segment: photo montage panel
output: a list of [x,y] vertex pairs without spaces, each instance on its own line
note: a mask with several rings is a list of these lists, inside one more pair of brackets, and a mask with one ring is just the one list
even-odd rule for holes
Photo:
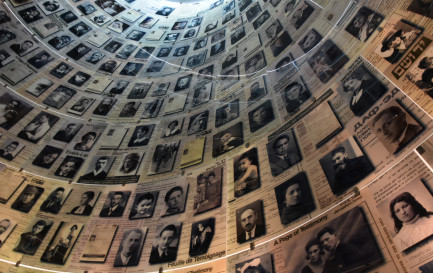
[[201,255],[207,253],[210,245],[214,236],[215,230],[215,218],[208,218],[203,220],[192,223],[191,234],[191,241],[189,251],[189,256],[196,256]]
[[234,180],[234,196],[238,197],[242,196],[259,188],[261,184],[259,169],[257,148],[252,148],[239,156],[233,157],[233,164],[234,174],[233,172]]
[[137,219],[150,218],[153,216],[156,204],[157,204],[159,193],[159,191],[154,191],[150,192],[136,193],[135,199],[129,216],[129,219]]
[[332,191],[335,195],[341,194],[359,182],[374,170],[374,167],[367,156],[363,152],[353,138],[349,138],[336,147],[330,152],[319,160],[326,177],[329,185]]
[[266,230],[265,219],[263,211],[263,204],[262,200],[257,200],[243,207],[236,210],[236,219],[237,241],[240,245],[241,244],[246,242],[257,238],[266,234]]
[[153,242],[149,259],[149,264],[158,264],[171,262],[176,260],[177,256],[178,248],[181,232],[182,227],[182,223],[175,223],[165,224],[159,225],[156,230],[155,237]]
[[225,130],[214,135],[213,138],[212,156],[215,157],[219,156],[229,151],[230,151],[244,143],[243,134],[243,125],[241,121]]
[[302,156],[300,152],[293,128],[281,134],[273,140],[266,144],[268,155],[268,157],[272,175],[276,176],[283,172],[292,166],[298,163],[302,160]]
[[315,205],[309,182],[305,173],[301,172],[283,183],[275,187],[275,191],[276,199],[279,211],[280,218],[283,225],[287,225],[300,218],[310,213],[315,209]]
[[221,205],[222,191],[223,167],[220,166],[205,172],[197,176],[196,192],[194,196],[194,203],[193,208],[194,214],[198,214],[218,207]]
[[148,174],[150,175],[172,171],[180,143],[180,141],[174,141],[162,144],[158,144],[155,148],[155,150],[151,159],[151,162]]

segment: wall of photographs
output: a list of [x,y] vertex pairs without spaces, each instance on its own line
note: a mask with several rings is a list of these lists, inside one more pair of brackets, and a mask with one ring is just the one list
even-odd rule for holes
[[433,1],[425,0],[338,0],[220,0],[216,2],[117,0],[7,0],[0,3],[0,181],[0,272],[183,272],[187,273],[222,272],[244,273],[395,272],[433,272],[433,137],[432,115],[433,111]]

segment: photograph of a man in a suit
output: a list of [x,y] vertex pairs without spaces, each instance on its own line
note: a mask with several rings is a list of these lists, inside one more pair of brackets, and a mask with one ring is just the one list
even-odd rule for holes
[[115,192],[110,192],[107,198],[107,199],[110,198],[110,202],[109,205],[104,207],[101,211],[99,216],[102,217],[121,217],[123,214],[125,208],[124,204],[129,196],[130,192],[124,192],[119,191]]
[[268,143],[267,147],[268,151],[268,156],[272,175],[275,176],[281,173],[295,164],[301,161],[301,157],[296,148],[296,144],[294,139],[289,136],[293,133],[288,132],[283,134],[276,138],[274,142]]
[[[261,207],[261,201],[259,200],[237,211],[238,216],[238,220],[240,224],[240,229],[238,224],[238,230],[237,239],[238,243],[243,243],[247,241],[252,240],[256,238],[265,234],[266,233],[265,226],[259,222],[259,213],[255,207],[257,207],[255,203],[260,202]],[[239,215],[240,212],[240,217]]]
[[115,256],[114,266],[131,266],[138,265],[140,257],[141,251],[141,247],[144,236],[142,230],[137,228],[138,229],[133,229],[125,231],[123,237],[121,244],[119,247],[116,257]]

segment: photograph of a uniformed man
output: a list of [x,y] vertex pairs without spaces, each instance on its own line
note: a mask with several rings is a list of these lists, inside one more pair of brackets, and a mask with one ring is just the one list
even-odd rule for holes
[[319,160],[333,193],[338,195],[342,193],[359,182],[375,169],[369,160],[362,152],[352,138],[349,138],[335,148],[325,156]]
[[264,222],[262,200],[258,200],[246,206],[236,210],[237,242],[241,244],[247,241],[255,239],[265,234],[266,230]]

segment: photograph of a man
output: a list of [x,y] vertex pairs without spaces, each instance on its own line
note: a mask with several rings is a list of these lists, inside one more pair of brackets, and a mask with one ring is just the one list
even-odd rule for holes
[[2,219],[0,222],[0,246],[3,244],[11,232],[12,232],[16,225],[16,223],[8,219]]
[[59,119],[59,117],[44,112],[40,112],[35,118],[18,133],[18,137],[23,138],[21,139],[27,140],[33,143],[37,143],[51,128]]
[[176,187],[173,187],[165,194],[165,198],[164,198],[166,206],[165,210],[162,216],[165,216],[177,214],[184,212],[187,194],[188,185],[185,191],[184,188],[180,186],[174,186]]
[[54,135],[53,139],[56,140],[63,142],[69,143],[74,137],[80,129],[82,126],[82,124],[80,122],[79,124],[75,123],[68,123],[64,128],[60,130]]
[[49,220],[44,220],[36,218],[30,223],[25,232],[20,235],[20,239],[17,245],[13,250],[19,252],[29,255],[34,255],[51,227],[53,222]]
[[250,240],[252,240],[265,234],[266,230],[264,222],[264,218],[262,200],[258,200],[246,206],[236,210],[237,242],[240,244]]
[[140,259],[142,247],[143,245],[147,230],[146,226],[145,227],[127,230],[124,231],[121,243],[117,252],[114,262],[114,266],[133,266],[138,265]]
[[65,200],[65,189],[64,187],[59,187],[54,190],[42,204],[40,208],[41,211],[57,214],[59,212],[64,200]]
[[342,193],[359,182],[375,169],[367,157],[363,153],[353,139],[354,138],[349,138],[335,148],[325,156],[319,160],[333,193],[337,195]]
[[57,176],[68,178],[73,178],[81,166],[84,160],[83,158],[71,156],[67,156],[63,161],[59,167],[54,174]]
[[395,101],[393,105],[379,112],[368,125],[373,131],[373,132],[389,152],[395,154],[398,152],[408,144],[422,131],[423,127],[407,112]]
[[142,125],[136,127],[128,144],[128,147],[142,146],[147,145],[149,141],[155,125]]
[[44,191],[44,188],[32,185],[27,185],[12,205],[11,207],[16,210],[26,213],[28,213],[32,208]]
[[0,157],[1,157],[9,161],[12,161],[15,157],[25,146],[16,141],[8,141],[5,147],[3,143],[4,148],[0,149]]
[[101,217],[120,217],[122,216],[131,192],[129,191],[110,191],[99,215]]
[[151,251],[149,261],[150,264],[156,264],[170,262],[176,260],[179,240],[181,231],[181,223],[174,223],[172,224],[164,225],[157,227],[157,233],[158,235],[155,239]]
[[[94,203],[96,203],[96,198],[92,205],[91,203],[92,201],[95,197],[95,192],[93,191],[86,191],[80,195],[79,202],[78,206],[75,206],[70,212],[70,214],[88,216],[92,213]],[[98,197],[99,195],[99,191],[97,195]]]
[[267,144],[268,157],[272,175],[276,176],[302,160],[302,157],[299,151],[293,130],[288,130],[279,136],[274,140],[268,143]]
[[92,160],[93,162],[96,158],[96,162],[94,162],[94,165],[90,163],[90,167],[88,170],[89,172],[83,175],[80,179],[81,180],[103,180],[105,179],[112,164],[114,160],[114,157],[110,156],[99,156],[101,157],[96,157]]

